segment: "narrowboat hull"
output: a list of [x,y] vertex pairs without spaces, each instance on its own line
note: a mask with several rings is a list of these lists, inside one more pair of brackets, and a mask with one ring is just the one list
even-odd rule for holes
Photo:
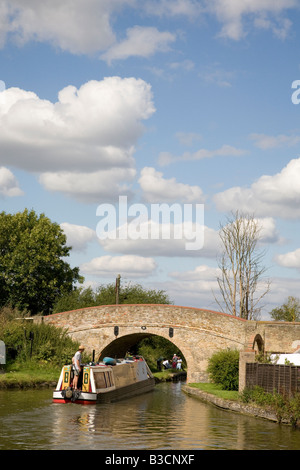
[[91,404],[113,402],[151,391],[155,386],[155,380],[146,362],[142,358],[130,361],[120,360],[114,365],[109,365],[101,363],[94,366],[85,366],[83,369],[81,389],[75,391],[72,387],[72,383],[73,375],[71,366],[64,366],[61,373],[57,386],[53,393],[53,403],[66,403]]

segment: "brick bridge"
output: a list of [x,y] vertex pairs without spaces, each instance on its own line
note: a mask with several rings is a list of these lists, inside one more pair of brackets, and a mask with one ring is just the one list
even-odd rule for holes
[[290,353],[300,349],[300,323],[266,322],[247,321],[230,315],[210,310],[170,305],[146,304],[129,305],[123,304],[87,308],[36,318],[36,322],[42,319],[46,323],[67,329],[69,334],[74,340],[84,344],[90,354],[94,349],[96,359],[107,356],[121,357],[141,340],[152,335],[162,336],[174,344],[174,353],[180,350],[187,362],[187,382],[201,382],[208,380],[206,370],[209,357],[216,351],[228,348],[243,351],[252,349],[280,353]]

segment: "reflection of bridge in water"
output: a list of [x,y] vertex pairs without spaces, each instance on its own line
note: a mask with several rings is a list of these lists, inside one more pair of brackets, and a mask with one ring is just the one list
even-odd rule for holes
[[162,336],[173,343],[176,349],[180,350],[186,359],[188,371],[187,382],[193,382],[207,381],[206,370],[209,357],[215,352],[226,348],[241,350],[257,349],[272,352],[293,352],[300,347],[300,323],[268,322],[249,321],[226,314],[209,310],[170,305],[146,304],[139,304],[129,305],[123,304],[87,308],[40,317],[34,321],[38,321],[42,318],[44,322],[66,329],[73,339],[85,344],[88,352],[95,350],[96,358],[106,356],[121,357],[141,340],[152,335]]

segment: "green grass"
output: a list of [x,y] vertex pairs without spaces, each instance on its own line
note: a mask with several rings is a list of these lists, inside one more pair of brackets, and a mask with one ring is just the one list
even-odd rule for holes
[[179,371],[172,369],[166,369],[168,370],[157,371],[153,372],[153,375],[159,379],[160,381],[164,381],[171,380],[173,376],[182,372],[185,372],[181,370]]
[[0,374],[0,388],[6,388],[17,387],[22,388],[35,387],[45,383],[57,382],[60,374],[61,368],[60,366],[51,366],[43,364],[38,363],[34,361],[28,361],[25,363],[14,363],[13,366],[7,366],[5,373]]
[[231,400],[238,400],[240,396],[238,391],[232,391],[222,390],[221,385],[220,385],[213,383],[189,383],[191,384],[187,384],[192,387],[197,388],[207,393],[213,394],[214,395],[220,398]]

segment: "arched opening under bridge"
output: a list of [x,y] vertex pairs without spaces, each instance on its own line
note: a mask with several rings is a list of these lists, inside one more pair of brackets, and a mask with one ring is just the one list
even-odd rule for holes
[[[175,354],[181,358],[186,371],[187,366],[187,362],[183,353],[180,349],[174,342],[159,335],[151,333],[132,333],[115,339],[108,344],[101,352],[99,358],[101,360],[105,357],[121,358],[129,354],[138,354],[141,352],[149,364],[150,367],[156,367],[157,360],[159,357],[163,357],[171,362],[173,355]],[[146,339],[149,339],[148,347],[139,349],[144,344]]]

